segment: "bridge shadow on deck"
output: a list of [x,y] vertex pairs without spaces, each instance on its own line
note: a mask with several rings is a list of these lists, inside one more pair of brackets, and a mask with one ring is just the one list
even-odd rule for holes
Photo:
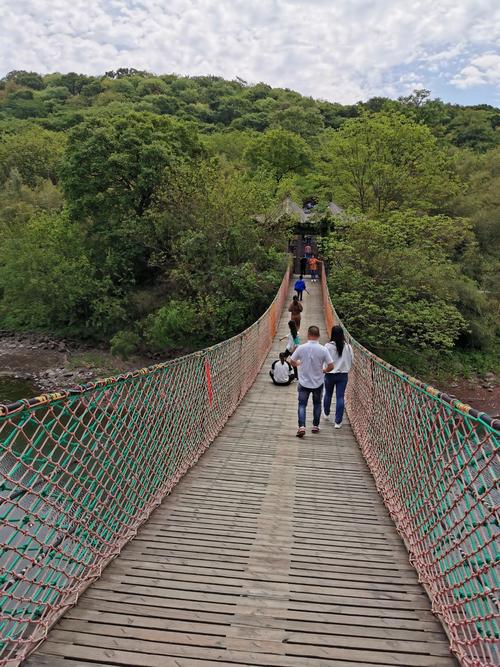
[[[282,667],[379,666],[384,665],[446,667],[458,664],[449,655],[448,642],[412,569],[403,545],[383,505],[348,424],[338,431],[325,422],[319,435],[310,434],[310,406],[307,438],[296,439],[296,386],[274,387],[267,371],[284,345],[277,340],[288,332],[286,307],[270,354],[255,383],[210,449],[181,481],[130,544],[55,627],[37,652],[25,662],[26,667],[81,667],[93,665],[137,665],[153,667],[264,666]],[[319,324],[324,331],[320,283],[309,285],[311,296],[305,295],[302,333],[309,324]]]

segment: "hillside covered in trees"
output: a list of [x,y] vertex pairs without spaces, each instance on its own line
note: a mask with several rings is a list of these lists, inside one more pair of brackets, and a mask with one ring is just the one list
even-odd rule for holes
[[[498,370],[500,205],[500,110],[487,105],[464,107],[445,103],[422,91],[396,101],[380,97],[348,106],[301,96],[293,91],[211,77],[154,76],[146,72],[121,70],[96,77],[74,74],[12,72],[0,80],[0,329],[41,330],[107,343],[125,357],[139,349],[162,352],[197,348],[232,335],[255,319],[267,306],[283,274],[292,219],[282,214],[281,202],[289,194],[296,202],[314,201],[317,229],[323,230],[322,251],[331,268],[331,289],[339,313],[359,340],[381,355],[423,375],[436,366],[457,372]],[[343,216],[333,218],[325,205],[333,200],[346,210]]]

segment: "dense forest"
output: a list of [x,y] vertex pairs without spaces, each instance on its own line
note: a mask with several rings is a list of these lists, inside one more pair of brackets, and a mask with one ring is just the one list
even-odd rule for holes
[[[287,260],[286,249],[295,220],[283,213],[283,198],[315,202],[311,229],[322,232],[321,249],[330,267],[331,290],[338,311],[359,340],[383,356],[425,376],[430,368],[459,373],[498,371],[500,207],[500,109],[485,105],[466,107],[441,102],[424,89],[397,100],[378,97],[349,106],[305,97],[294,91],[212,77],[157,76],[136,70],[117,70],[100,76],[14,71],[0,80],[0,329],[44,331],[110,344],[111,350],[125,357],[140,349],[165,353],[198,348],[238,332],[264,311],[279,283]],[[332,200],[344,208],[343,215],[333,217],[326,206]]]

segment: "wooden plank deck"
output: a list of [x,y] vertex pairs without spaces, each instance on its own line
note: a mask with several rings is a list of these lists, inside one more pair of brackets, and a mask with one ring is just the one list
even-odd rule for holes
[[[348,424],[338,431],[325,422],[319,435],[308,434],[302,441],[296,438],[296,385],[275,388],[268,375],[270,364],[284,346],[277,339],[288,331],[285,311],[271,353],[256,382],[211,448],[184,478],[131,543],[49,634],[47,641],[25,663],[26,667],[72,667],[121,665],[154,667],[265,666],[273,667],[374,666],[389,665],[431,667],[450,667],[457,664],[449,654],[448,642],[409,563],[405,549],[381,501]],[[319,283],[315,283],[304,303],[303,333],[309,324],[323,324]]]

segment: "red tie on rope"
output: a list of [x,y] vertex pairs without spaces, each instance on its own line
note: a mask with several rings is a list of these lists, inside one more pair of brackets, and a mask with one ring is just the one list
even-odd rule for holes
[[211,370],[210,365],[208,359],[205,359],[205,369],[207,385],[207,390],[209,402],[210,407],[212,407],[213,401],[213,395],[211,377]]

